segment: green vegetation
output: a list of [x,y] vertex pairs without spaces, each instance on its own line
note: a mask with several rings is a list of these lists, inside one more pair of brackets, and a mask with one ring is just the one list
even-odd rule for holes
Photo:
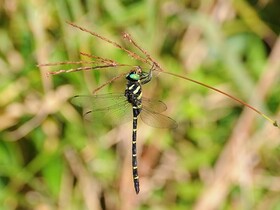
[[[280,48],[278,35],[280,30],[279,15],[280,2],[274,1],[247,1],[243,0],[225,1],[126,0],[42,1],[0,1],[0,173],[0,210],[27,209],[61,209],[65,210],[88,209],[92,210],[105,209],[195,209],[199,210],[224,209],[228,210],[269,209],[279,209],[280,175],[279,149],[280,131],[266,119],[226,97],[203,87],[166,74],[160,74],[142,88],[144,95],[164,101],[169,108],[164,113],[177,121],[179,126],[176,130],[155,129],[140,122],[138,129],[138,156],[140,183],[140,194],[136,195],[133,188],[131,169],[131,123],[113,124],[101,117],[93,122],[84,121],[80,110],[69,103],[69,98],[78,94],[89,94],[97,87],[120,73],[127,72],[130,68],[84,71],[48,76],[46,72],[78,67],[80,65],[69,65],[37,68],[37,64],[65,61],[90,61],[81,52],[109,58],[121,63],[142,65],[148,70],[147,66],[140,63],[124,52],[99,39],[68,25],[65,21],[69,21],[109,38],[138,53],[121,35],[123,31],[130,33],[136,42],[157,60],[166,71],[189,77],[225,91],[247,102],[279,122],[279,98]],[[120,79],[102,89],[99,93],[124,92],[125,79]]]

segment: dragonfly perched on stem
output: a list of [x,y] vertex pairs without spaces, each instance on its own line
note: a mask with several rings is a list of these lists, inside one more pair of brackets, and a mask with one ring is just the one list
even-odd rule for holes
[[[43,64],[39,64],[40,67],[47,66],[54,66],[70,64],[85,64],[89,66],[67,69],[63,69],[53,72],[47,73],[50,75],[57,75],[63,73],[69,73],[73,72],[98,70],[112,68],[129,67],[130,71],[119,74],[93,90],[93,95],[83,96],[75,96],[71,101],[78,106],[90,108],[90,110],[84,114],[88,116],[94,115],[94,113],[111,111],[118,115],[123,115],[127,113],[127,108],[132,106],[133,127],[132,136],[132,161],[134,185],[136,193],[139,193],[139,181],[137,169],[136,144],[136,132],[138,115],[147,124],[154,127],[167,128],[175,128],[177,125],[174,120],[160,113],[166,110],[166,107],[164,103],[160,101],[155,101],[142,97],[142,92],[141,85],[148,83],[152,78],[153,72],[161,73],[192,82],[205,87],[232,99],[242,105],[247,107],[260,115],[275,126],[279,128],[279,125],[277,121],[273,120],[262,112],[249,104],[223,91],[206,84],[184,76],[166,71],[164,71],[158,63],[142,48],[138,45],[128,33],[123,33],[123,38],[126,40],[139,51],[141,52],[142,56],[128,49],[109,39],[94,32],[88,30],[71,22],[66,22],[73,27],[90,34],[104,41],[125,52],[132,58],[150,66],[149,72],[144,72],[140,66],[135,66],[128,64],[119,63],[114,60],[97,56],[82,52],[80,54],[92,59],[92,61],[69,61]],[[126,89],[124,94],[107,94],[95,95],[100,89],[126,75],[127,83]]]
[[[71,102],[76,105],[91,109],[83,114],[85,117],[91,119],[98,118],[94,116],[101,113],[103,116],[107,115],[114,116],[118,120],[129,114],[132,119],[132,169],[135,192],[138,194],[140,190],[140,187],[137,167],[137,151],[136,147],[137,131],[138,117],[140,116],[143,122],[151,126],[158,128],[165,128],[172,129],[177,127],[177,123],[172,119],[162,114],[161,113],[167,109],[166,105],[160,101],[148,99],[142,96],[142,86],[150,81],[152,69],[148,72],[144,72],[141,67],[137,67],[130,72],[126,77],[127,81],[126,89],[124,94],[108,93],[110,94],[84,95],[79,95],[72,98]],[[132,109],[132,116],[129,110]]]

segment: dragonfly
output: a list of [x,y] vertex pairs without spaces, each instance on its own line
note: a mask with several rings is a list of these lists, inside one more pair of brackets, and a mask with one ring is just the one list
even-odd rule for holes
[[126,87],[124,94],[119,94],[111,93],[107,94],[91,95],[78,95],[73,97],[71,101],[75,105],[86,108],[92,108],[83,115],[87,118],[92,115],[94,118],[94,114],[97,113],[104,112],[105,115],[111,112],[118,113],[116,116],[120,116],[128,114],[130,108],[132,112],[132,171],[134,186],[136,194],[138,194],[140,190],[137,161],[137,131],[138,117],[140,116],[143,122],[151,126],[158,128],[166,128],[173,129],[177,127],[176,121],[169,117],[160,113],[167,109],[166,105],[163,102],[142,97],[142,85],[148,83],[151,79],[152,70],[144,72],[139,65],[137,68],[132,70],[126,77],[127,82]]
[[[133,69],[128,72],[121,73],[96,88],[92,91],[92,95],[75,96],[72,100],[73,104],[92,109],[84,114],[86,118],[95,115],[95,113],[104,112],[111,112],[117,116],[122,116],[129,113],[129,107],[132,108],[133,127],[132,138],[132,161],[134,185],[137,195],[140,191],[137,167],[136,146],[137,120],[139,116],[148,125],[161,128],[174,128],[178,125],[174,120],[160,113],[166,110],[166,105],[162,102],[149,99],[142,97],[142,90],[141,86],[151,81],[152,77],[155,73],[168,75],[208,88],[233,100],[242,105],[247,107],[261,116],[275,126],[279,128],[279,125],[277,121],[272,119],[262,112],[249,104],[241,100],[236,97],[221,90],[201,82],[185,76],[171,72],[165,71],[154,58],[138,45],[131,36],[130,34],[126,33],[123,34],[123,38],[127,41],[143,55],[141,55],[130,50],[107,38],[87,29],[70,22],[65,21],[69,25],[93,36],[110,44],[128,54],[129,56],[143,64],[150,66],[150,72],[144,72],[140,66],[132,66],[134,65],[120,63],[114,60],[90,54],[84,52],[80,52],[81,55],[93,59],[90,61],[67,61],[42,64],[37,65],[40,67],[49,66],[55,66],[69,64],[84,64],[88,65],[69,69],[62,69],[52,72],[48,72],[49,75],[57,75],[63,73],[69,73],[74,72],[99,70],[113,68],[124,68],[122,67]],[[126,90],[124,94],[103,94],[95,95],[99,90],[111,83],[119,79],[125,76],[127,80]]]

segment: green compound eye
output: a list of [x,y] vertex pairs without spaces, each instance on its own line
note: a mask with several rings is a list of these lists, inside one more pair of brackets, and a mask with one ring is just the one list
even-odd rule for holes
[[128,76],[133,80],[140,80],[140,76],[138,74],[132,73]]

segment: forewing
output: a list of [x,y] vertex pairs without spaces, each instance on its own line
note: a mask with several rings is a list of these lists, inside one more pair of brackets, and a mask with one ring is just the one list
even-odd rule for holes
[[127,101],[123,94],[116,94],[110,93],[112,94],[87,95],[79,95],[72,98],[71,102],[76,105],[80,107],[84,108],[84,118],[95,123],[106,122],[104,121],[109,121],[113,124],[123,123],[129,121],[132,117],[131,111],[130,109],[131,105]]
[[127,102],[126,97],[122,94],[109,93],[109,94],[89,95],[79,95],[75,96],[71,99],[71,103],[77,106],[84,108],[89,109],[93,111],[100,111],[104,110],[105,111],[109,109],[111,109],[118,106],[118,105],[123,104]]
[[176,121],[169,117],[159,113],[149,111],[148,109],[142,109],[140,116],[143,122],[150,126],[158,128],[166,128],[173,129],[177,127],[177,125]]

